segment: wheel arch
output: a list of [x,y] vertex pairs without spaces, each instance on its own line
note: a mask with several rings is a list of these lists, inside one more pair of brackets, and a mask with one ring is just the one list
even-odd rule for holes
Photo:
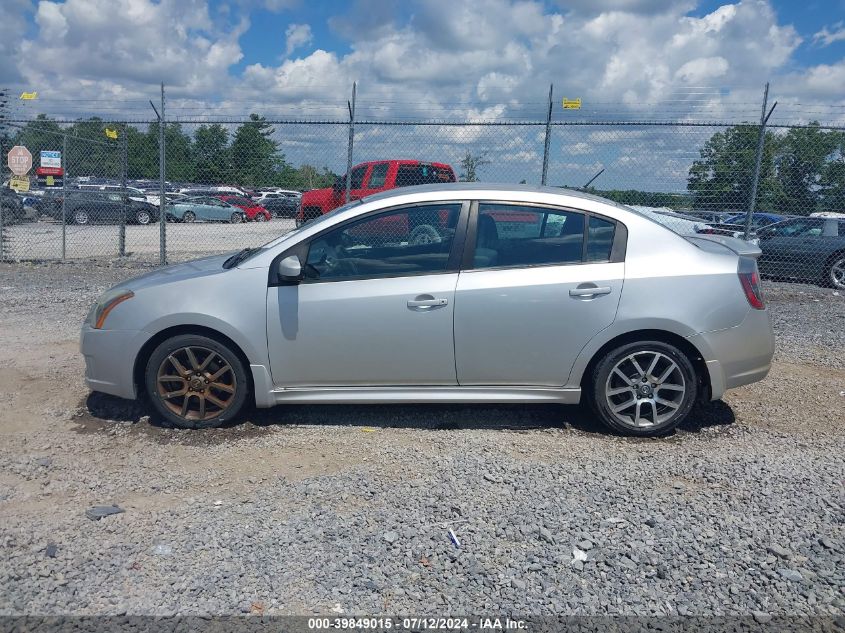
[[649,340],[655,340],[675,346],[685,355],[694,368],[699,384],[699,399],[708,401],[711,389],[710,376],[704,357],[699,349],[688,339],[674,332],[658,329],[638,329],[619,334],[607,341],[592,354],[581,374],[579,382],[583,393],[588,393],[593,371],[602,358],[613,349],[625,344]]
[[142,397],[145,393],[145,371],[147,363],[154,350],[164,341],[178,335],[196,335],[205,336],[231,348],[242,363],[248,382],[249,392],[254,398],[255,390],[253,376],[250,370],[251,363],[239,344],[223,333],[210,327],[192,324],[185,324],[168,327],[158,332],[147,340],[142,346],[136,356],[133,367],[133,378],[137,394]]

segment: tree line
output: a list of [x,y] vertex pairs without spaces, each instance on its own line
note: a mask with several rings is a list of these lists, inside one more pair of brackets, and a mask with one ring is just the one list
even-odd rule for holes
[[[247,121],[232,130],[218,123],[201,124],[192,135],[186,133],[179,122],[165,123],[166,178],[173,182],[200,183],[212,185],[235,184],[250,187],[273,186],[301,190],[330,186],[339,177],[328,168],[305,164],[295,167],[286,160],[273,136],[274,128],[262,117],[252,113]],[[24,145],[32,152],[36,167],[40,150],[62,150],[63,136],[67,136],[67,153],[62,159],[70,175],[121,178],[124,144],[126,144],[126,178],[132,180],[148,179],[155,180],[159,178],[159,122],[150,123],[144,131],[133,125],[108,123],[96,118],[78,121],[63,127],[50,117],[40,116],[20,127],[6,143]],[[116,130],[118,138],[112,141],[106,135],[106,130]]]

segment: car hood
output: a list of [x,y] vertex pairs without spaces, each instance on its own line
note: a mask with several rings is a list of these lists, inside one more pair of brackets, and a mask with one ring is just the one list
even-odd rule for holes
[[115,287],[135,291],[156,286],[217,274],[225,273],[229,270],[223,268],[223,262],[235,253],[229,253],[222,255],[216,255],[186,262],[167,266],[128,280]]

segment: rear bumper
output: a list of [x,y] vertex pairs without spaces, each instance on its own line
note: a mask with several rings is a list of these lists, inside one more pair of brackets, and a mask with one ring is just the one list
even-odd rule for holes
[[741,324],[733,328],[700,334],[689,339],[702,353],[709,373],[711,388],[711,400],[720,399],[726,390],[763,380],[769,373],[775,346],[774,335],[768,310],[755,310],[751,309]]
[[133,373],[134,367],[134,360],[148,334],[144,332],[121,330],[98,330],[85,323],[80,334],[80,349],[85,361],[85,382],[89,389],[128,399],[135,399],[137,395]]

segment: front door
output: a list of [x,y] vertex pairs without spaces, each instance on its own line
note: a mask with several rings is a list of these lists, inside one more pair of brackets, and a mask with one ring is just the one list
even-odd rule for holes
[[614,221],[569,210],[511,204],[481,203],[477,213],[475,247],[468,270],[461,272],[455,299],[455,347],[459,385],[504,385],[561,386],[565,384],[577,356],[589,340],[614,321],[620,297],[624,276],[624,263],[612,257],[616,225]]
[[[467,215],[458,202],[406,207],[352,221],[330,229],[299,248],[307,276],[300,284],[268,287],[267,328],[272,376],[276,387],[319,386],[456,385],[456,376],[452,330],[458,254],[452,252],[459,221]],[[415,229],[424,224],[439,237],[419,243],[410,238]]]

